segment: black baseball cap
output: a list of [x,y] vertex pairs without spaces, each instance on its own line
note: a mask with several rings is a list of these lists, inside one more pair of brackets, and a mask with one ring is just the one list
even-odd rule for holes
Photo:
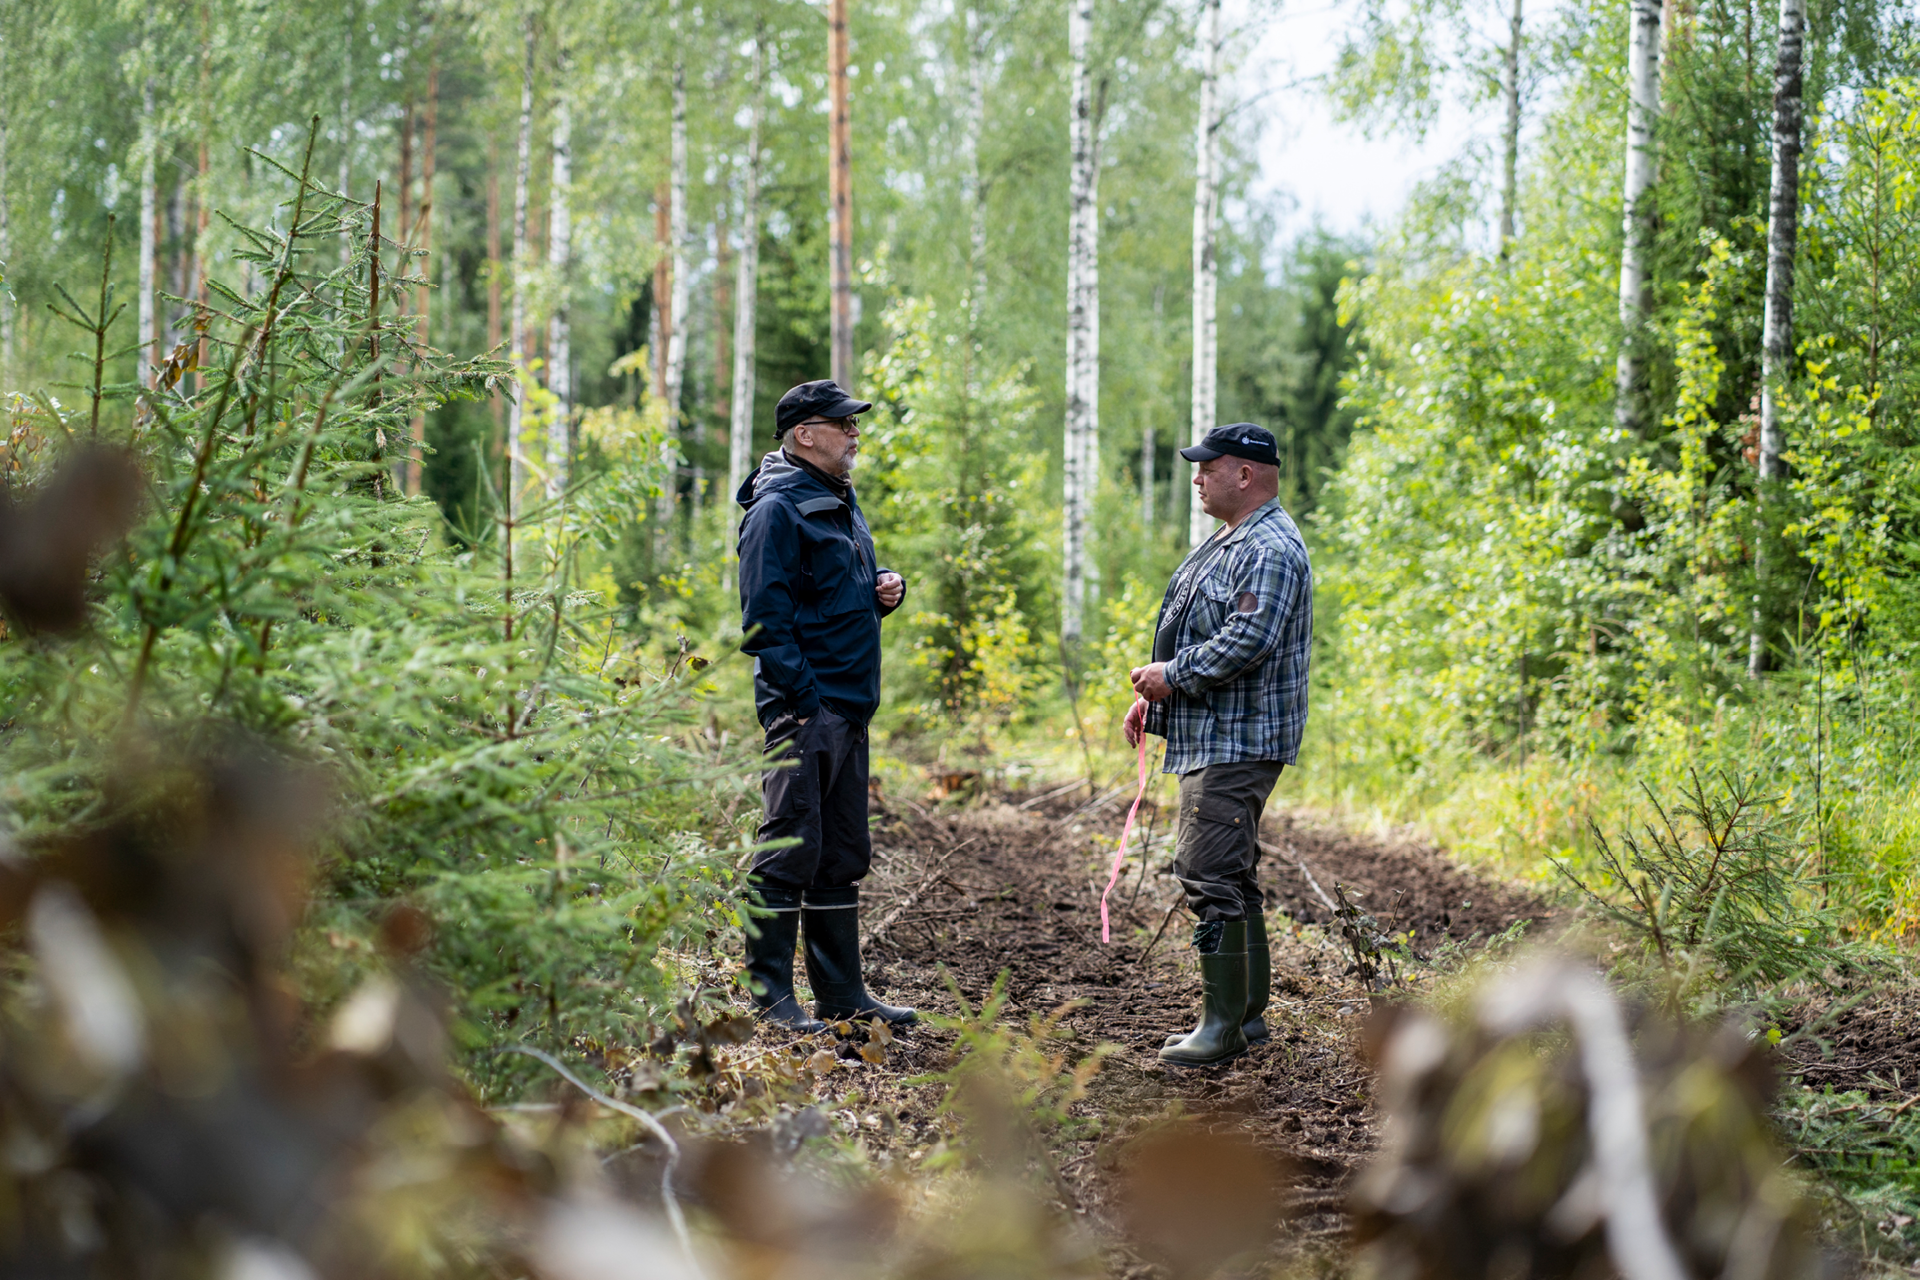
[[776,407],[775,439],[780,439],[792,427],[813,417],[835,419],[852,417],[871,410],[872,403],[854,399],[835,382],[829,379],[806,382],[793,387],[782,396]]
[[1181,456],[1189,461],[1202,462],[1228,455],[1263,464],[1279,466],[1276,438],[1268,430],[1251,423],[1236,423],[1216,427],[1207,432],[1200,443],[1180,450]]

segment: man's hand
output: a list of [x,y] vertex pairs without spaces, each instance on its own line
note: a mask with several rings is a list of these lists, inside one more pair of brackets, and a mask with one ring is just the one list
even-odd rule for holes
[[905,587],[904,581],[900,574],[889,571],[879,575],[876,581],[876,597],[881,605],[890,609],[898,605],[903,598]]
[[1145,700],[1137,699],[1132,705],[1125,717],[1123,724],[1124,735],[1129,746],[1138,748],[1144,729],[1144,721],[1149,705]]
[[1169,696],[1173,690],[1165,678],[1165,663],[1154,663],[1132,670],[1130,676],[1135,692],[1147,702],[1158,702]]

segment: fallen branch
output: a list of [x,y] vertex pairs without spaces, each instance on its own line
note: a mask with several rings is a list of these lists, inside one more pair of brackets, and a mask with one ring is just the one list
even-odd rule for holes
[[678,1143],[656,1117],[641,1109],[613,1098],[595,1089],[574,1075],[566,1066],[544,1051],[524,1045],[508,1045],[497,1051],[503,1053],[517,1053],[543,1063],[595,1102],[640,1121],[665,1147],[668,1154],[663,1168],[661,1186],[664,1208],[694,1276],[704,1277],[674,1190],[673,1177],[681,1156]]
[[958,851],[981,838],[976,835],[951,847],[936,860],[933,867],[920,883],[886,913],[861,942],[864,948],[874,946],[884,939],[892,926],[919,901],[928,890],[945,878],[944,873],[946,864]]
[[1134,967],[1139,968],[1143,967],[1148,957],[1163,935],[1175,914],[1183,908],[1183,902],[1176,901],[1168,908],[1162,923],[1147,947],[1136,961]]

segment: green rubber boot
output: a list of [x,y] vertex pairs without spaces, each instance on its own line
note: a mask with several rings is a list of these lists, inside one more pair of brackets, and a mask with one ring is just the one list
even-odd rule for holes
[[1263,1016],[1269,1002],[1271,982],[1271,957],[1264,914],[1254,912],[1247,919],[1248,984],[1247,1008],[1243,1021],[1243,1032],[1250,1045],[1270,1040],[1271,1032]]
[[1242,1027],[1247,1007],[1248,982],[1247,929],[1245,921],[1203,923],[1195,927],[1194,940],[1199,956],[1203,986],[1203,1010],[1199,1026],[1176,1043],[1160,1049],[1159,1059],[1178,1066],[1201,1066],[1225,1061],[1245,1052],[1248,1046]]
[[[1271,981],[1270,949],[1263,915],[1254,914],[1247,917],[1248,989],[1248,1003],[1242,1031],[1250,1045],[1270,1040],[1271,1033],[1262,1016],[1269,1000]],[[1186,1033],[1175,1033],[1166,1037],[1164,1044],[1172,1047],[1186,1038]]]

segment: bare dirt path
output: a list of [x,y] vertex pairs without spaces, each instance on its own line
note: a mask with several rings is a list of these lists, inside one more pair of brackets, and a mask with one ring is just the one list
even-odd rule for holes
[[[1145,866],[1133,853],[1112,903],[1113,942],[1100,943],[1098,901],[1129,796],[1115,795],[1077,806],[1071,797],[1025,802],[989,798],[962,807],[932,808],[902,798],[876,803],[876,865],[865,894],[870,973],[887,998],[944,1013],[959,1013],[947,982],[973,1005],[986,998],[1000,972],[1007,972],[1010,1023],[1080,1001],[1062,1022],[1075,1047],[1116,1044],[1081,1108],[1101,1119],[1099,1136],[1056,1152],[1073,1207],[1106,1227],[1119,1140],[1173,1113],[1197,1115],[1251,1137],[1291,1169],[1293,1188],[1283,1236],[1294,1242],[1341,1235],[1345,1186],[1376,1145],[1370,1072],[1359,1049],[1370,1001],[1325,925],[1333,918],[1322,896],[1340,885],[1392,930],[1411,930],[1422,952],[1449,938],[1468,943],[1544,915],[1538,900],[1459,870],[1431,848],[1382,844],[1282,813],[1265,825],[1263,871],[1274,947],[1273,1039],[1233,1062],[1206,1069],[1166,1068],[1154,1056],[1166,1033],[1188,1029],[1200,1005],[1197,973],[1187,943],[1190,919],[1170,910],[1180,897],[1171,875],[1171,814],[1142,812],[1139,835],[1147,838]],[[922,1028],[895,1048],[884,1071],[897,1079],[944,1065],[951,1051],[951,1033]],[[935,1125],[925,1088],[895,1096],[903,1141],[931,1140]],[[1131,1273],[1138,1263],[1121,1250],[1109,1262],[1117,1273]]]

